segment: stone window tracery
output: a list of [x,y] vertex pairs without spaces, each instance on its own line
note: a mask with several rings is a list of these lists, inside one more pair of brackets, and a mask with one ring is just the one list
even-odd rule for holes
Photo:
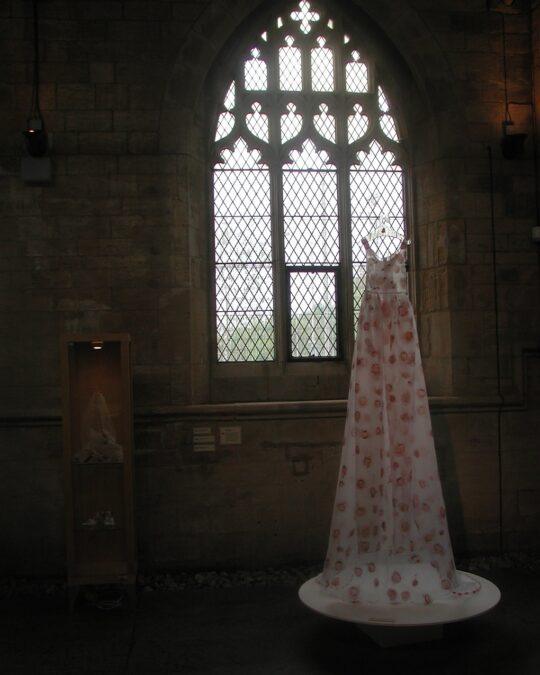
[[[303,0],[275,20],[248,48],[225,95],[217,117],[212,152],[212,168],[215,318],[215,357],[218,362],[257,362],[341,359],[345,341],[352,342],[354,324],[364,287],[365,254],[360,240],[385,223],[404,237],[406,226],[404,202],[403,154],[396,119],[374,63],[321,5]],[[381,239],[374,242],[380,256],[390,255],[399,245],[399,240]]]

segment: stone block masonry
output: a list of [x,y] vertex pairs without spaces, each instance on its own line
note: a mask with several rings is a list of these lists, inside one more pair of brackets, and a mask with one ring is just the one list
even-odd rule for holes
[[[136,421],[137,516],[141,562],[146,568],[254,567],[320,560],[325,550],[348,390],[348,364],[255,365],[252,369],[216,369],[210,349],[212,303],[210,253],[212,247],[207,159],[212,123],[225,89],[217,75],[230,81],[235,70],[228,56],[260,33],[271,6],[256,0],[228,3],[221,0],[76,0],[40,3],[41,108],[50,139],[54,176],[51,185],[25,186],[20,176],[24,128],[31,99],[33,63],[31,2],[2,2],[0,14],[0,523],[5,549],[0,565],[1,572],[36,574],[63,570],[59,354],[58,339],[62,333],[128,332],[132,335]],[[498,548],[502,536],[505,547],[540,547],[540,519],[534,504],[539,488],[535,439],[539,389],[540,280],[537,249],[530,239],[530,228],[537,223],[539,176],[535,168],[539,62],[539,10],[506,16],[507,88],[515,132],[528,133],[522,157],[504,160],[499,145],[505,105],[500,14],[488,11],[485,2],[350,2],[340,5],[351,32],[364,20],[366,39],[375,41],[408,154],[408,214],[412,237],[410,274],[445,492],[457,548],[465,552]],[[242,446],[195,454],[190,439],[194,424],[216,428],[233,420],[243,428]],[[502,496],[498,494],[498,454],[503,464]],[[501,414],[501,448],[494,435]]]

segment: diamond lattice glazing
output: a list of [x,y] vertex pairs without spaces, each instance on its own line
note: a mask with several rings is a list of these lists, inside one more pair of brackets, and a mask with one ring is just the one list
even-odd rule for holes
[[271,264],[253,264],[248,266],[240,264],[217,265],[216,272],[216,302],[218,313],[248,313],[254,311],[265,312],[272,311],[273,288],[272,283],[273,276]]
[[235,116],[228,112],[224,112],[219,115],[218,122],[216,132],[215,140],[219,140],[225,137],[230,134],[234,127],[235,120]]
[[270,209],[270,177],[268,170],[225,170],[215,169],[214,174],[214,211],[215,217],[228,216],[244,216],[269,215]]
[[[348,279],[344,295],[353,301],[339,317],[357,313],[364,288],[365,251],[360,239],[367,237],[378,257],[386,257],[395,251],[405,230],[402,169],[395,162],[398,131],[388,98],[377,80],[377,69],[370,70],[353,38],[338,32],[332,20],[326,16],[323,22],[308,0],[302,0],[288,16],[273,22],[253,43],[240,66],[240,78],[230,84],[217,119],[213,191],[217,352],[219,361],[263,361],[286,357],[274,352],[285,340],[274,340],[289,313],[291,332],[286,351],[296,358],[333,358],[339,353],[335,279]],[[368,151],[358,152],[351,167],[349,144],[360,141],[373,131],[376,137]],[[373,236],[383,225],[396,231],[398,238]],[[351,256],[340,250],[341,243],[347,239],[350,225]],[[374,94],[377,110],[368,104]],[[287,157],[280,145],[288,142]],[[348,181],[337,182],[348,171]],[[285,300],[275,304],[275,297]]]
[[378,93],[378,104],[380,111],[385,113],[389,112],[389,105],[385,94],[381,86],[379,86],[377,91]]
[[240,138],[232,151],[227,150],[222,153],[224,162],[214,167],[214,236],[215,258],[216,332],[218,361],[262,361],[274,358],[273,280],[271,234],[270,174],[266,166],[258,164],[259,153],[251,151]]
[[242,137],[235,142],[233,150],[227,149],[222,150],[221,155],[221,159],[217,161],[215,166],[220,169],[251,169],[260,170],[262,166],[259,162],[261,153],[257,150],[250,150]]
[[261,112],[261,107],[260,103],[254,103],[252,107],[252,113],[246,114],[246,124],[250,132],[255,136],[263,141],[268,142],[268,117]]
[[357,51],[353,51],[351,56],[352,60],[345,65],[346,73],[346,91],[352,93],[359,93],[368,92],[368,72],[367,65],[360,61],[360,55]]
[[301,50],[293,46],[294,40],[291,36],[287,36],[286,41],[287,46],[279,48],[279,86],[282,91],[302,91],[302,64]]
[[370,238],[377,230],[383,219],[388,225],[388,229],[396,232],[399,236],[394,238],[388,236],[376,238],[372,243],[372,247],[379,257],[386,257],[396,251],[405,233],[403,193],[403,178],[401,168],[393,162],[392,153],[384,152],[378,143],[372,143],[369,153],[358,153],[361,157],[361,164],[352,166],[349,174],[350,186],[352,257],[355,262],[365,260],[365,252],[361,242],[362,237]]
[[325,40],[322,36],[317,39],[319,46],[311,50],[311,73],[312,87],[313,91],[322,92],[330,92],[334,90],[334,57],[332,49],[325,47]]
[[319,271],[315,272],[297,271],[290,271],[290,314],[291,350],[293,358],[335,358],[338,354],[337,334],[336,281],[335,273]]
[[297,265],[314,265],[339,264],[339,231],[337,218],[329,218],[298,216],[298,217],[285,217],[284,228],[285,260],[286,264]]
[[287,113],[281,116],[280,120],[281,136],[281,142],[284,143],[293,138],[300,133],[303,119],[301,115],[296,113],[296,106],[292,103],[287,104]]
[[285,165],[284,170],[312,170],[331,171],[336,170],[334,166],[328,163],[328,154],[325,150],[319,152],[311,139],[309,139],[303,143],[301,150],[293,150],[290,154],[290,163]]
[[[358,316],[361,303],[366,287],[365,274],[366,276],[366,269],[365,264],[354,263],[353,266],[353,314],[355,318]],[[356,327],[356,320],[355,325]]]
[[[301,153],[293,153],[295,160],[294,164],[285,167],[283,173],[284,248],[286,264],[302,264],[306,265],[325,264],[336,264],[339,260],[339,234],[337,188],[337,173],[334,167],[325,163],[326,153],[317,153],[315,147],[311,142],[306,142]],[[295,167],[315,167],[298,169]]]
[[235,92],[236,86],[234,80],[230,86],[225,96],[224,103],[224,108],[229,111],[235,108]]
[[283,172],[283,209],[285,217],[305,216],[310,217],[330,216],[337,217],[338,213],[337,200],[337,180],[335,170],[328,170],[324,172],[288,170]]
[[352,259],[354,261],[361,261],[365,259],[365,251],[362,242],[362,238],[367,238],[376,226],[377,222],[376,218],[371,219],[367,218],[351,216],[351,237]]
[[362,170],[365,170],[394,171],[398,170],[395,163],[395,158],[392,152],[384,150],[378,142],[374,140],[371,144],[368,152],[361,151],[357,154],[358,158],[358,163]]
[[273,273],[271,264],[223,265],[217,264],[216,269],[216,312],[218,343],[218,352],[223,357],[219,360],[248,361],[268,360],[273,357]]
[[217,263],[249,263],[270,261],[272,256],[271,239],[271,220],[269,216],[261,217],[226,217],[216,216],[215,221],[215,258]]
[[336,141],[336,133],[335,116],[328,114],[328,106],[325,104],[321,104],[319,110],[319,114],[314,116],[314,124],[315,128],[320,135],[333,143]]
[[354,106],[354,114],[348,117],[348,139],[349,143],[352,143],[364,136],[368,128],[369,123],[369,119],[367,116],[362,114],[362,107],[359,103]]
[[267,89],[267,64],[259,58],[260,54],[259,49],[253,49],[251,53],[253,58],[245,62],[244,71],[245,90],[259,91],[263,91]]
[[217,312],[216,318],[217,350],[217,362],[245,362],[270,361],[275,358],[274,349],[274,327],[273,316],[271,312],[264,313],[252,312],[244,314],[229,315]]
[[397,128],[394,120],[392,116],[388,114],[380,115],[380,125],[383,132],[388,138],[395,141],[399,141],[398,135]]
[[356,217],[361,216],[379,218],[382,213],[395,217],[403,217],[402,180],[401,172],[354,171],[353,166],[350,173],[351,191],[356,190],[355,194],[351,196],[351,214]]

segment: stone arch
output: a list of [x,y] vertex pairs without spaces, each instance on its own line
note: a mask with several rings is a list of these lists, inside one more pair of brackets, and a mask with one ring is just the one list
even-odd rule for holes
[[[459,97],[455,95],[451,70],[436,39],[411,6],[389,0],[372,3],[362,0],[325,0],[330,12],[343,14],[351,28],[376,56],[387,91],[401,113],[398,119],[410,157],[411,193],[411,221],[416,234],[412,256],[413,283],[430,388],[435,395],[453,392],[453,360],[451,356],[452,319],[448,299],[448,259],[440,260],[434,253],[433,236],[442,238],[444,247],[457,232],[433,233],[434,225],[431,203],[445,190],[444,157],[463,152],[467,139],[463,125],[453,124],[453,120],[464,120]],[[194,23],[176,57],[163,98],[160,123],[160,153],[178,156],[179,197],[175,213],[177,223],[186,233],[190,325],[189,357],[191,390],[188,398],[192,403],[210,400],[210,367],[208,349],[208,222],[207,131],[213,111],[223,97],[226,79],[222,75],[254,34],[291,3],[287,0],[276,2],[243,0],[237,3],[215,0],[207,5]],[[437,286],[437,297],[422,292],[422,288],[432,287]],[[436,220],[444,220],[443,204]]]

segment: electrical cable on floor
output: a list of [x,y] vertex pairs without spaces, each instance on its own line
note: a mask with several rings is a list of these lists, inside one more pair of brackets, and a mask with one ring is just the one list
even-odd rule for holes
[[137,598],[137,594],[135,591],[135,598],[134,603],[131,609],[132,615],[132,622],[130,638],[123,671],[126,673],[130,673],[130,664],[132,657],[135,645],[137,622],[138,617]]

